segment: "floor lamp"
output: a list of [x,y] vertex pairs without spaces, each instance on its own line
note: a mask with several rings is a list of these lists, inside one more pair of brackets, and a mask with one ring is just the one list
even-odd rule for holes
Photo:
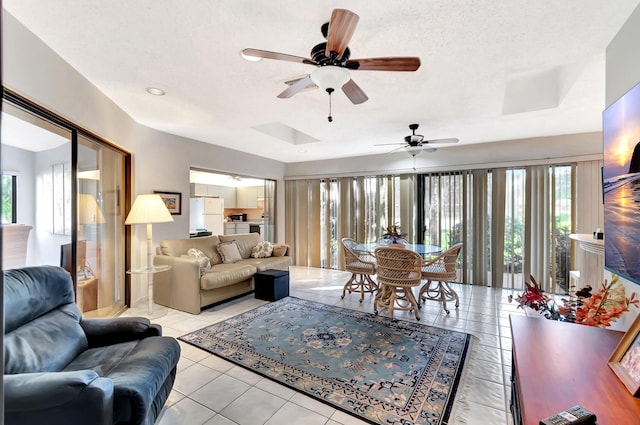
[[142,224],[147,224],[146,234],[147,242],[147,265],[141,272],[147,274],[148,294],[148,314],[153,314],[153,275],[154,271],[153,264],[152,227],[153,223],[171,222],[173,219],[164,202],[160,196],[156,194],[144,194],[137,196],[131,209],[125,221],[125,225]]

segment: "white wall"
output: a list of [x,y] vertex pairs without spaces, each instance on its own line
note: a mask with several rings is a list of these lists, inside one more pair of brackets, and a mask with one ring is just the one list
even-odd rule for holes
[[380,174],[446,171],[495,167],[539,164],[557,162],[561,160],[572,161],[602,159],[602,137],[600,132],[595,132],[548,137],[542,137],[482,144],[449,146],[432,153],[422,152],[416,156],[415,163],[407,152],[401,152],[385,155],[377,155],[287,164],[286,179],[293,179],[306,176],[323,177],[346,175],[373,175]]
[[[3,11],[2,45],[3,59],[3,85],[83,127],[90,130],[133,154],[133,195],[159,190],[182,192],[185,199],[183,203],[183,214],[175,217],[175,222],[154,226],[154,246],[164,239],[186,237],[188,233],[188,214],[189,166],[277,180],[279,193],[284,193],[284,165],[280,162],[171,135],[148,128],[136,122],[40,40],[9,14]],[[133,229],[134,236],[132,261],[134,265],[144,264],[146,250],[145,229]],[[276,221],[279,229],[277,240],[284,241],[284,198],[279,197]],[[136,300],[144,291],[142,280],[132,279],[132,300]]]
[[[606,52],[606,108],[613,103],[625,93],[640,82],[640,56],[638,52],[638,43],[640,39],[640,6],[638,6],[608,46]],[[613,328],[626,330],[638,313],[637,309],[633,309],[631,313],[624,316]],[[627,295],[634,291],[640,293],[640,286],[629,281],[622,279],[627,291]],[[611,279],[611,273],[605,271],[603,276],[607,279]]]

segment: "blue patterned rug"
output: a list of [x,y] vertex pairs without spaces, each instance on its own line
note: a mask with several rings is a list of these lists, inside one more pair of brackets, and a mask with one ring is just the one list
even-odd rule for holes
[[288,297],[180,337],[179,339],[237,364],[371,423],[378,424],[446,424],[451,409],[470,340],[469,334],[423,325],[414,321],[394,320],[378,315]]

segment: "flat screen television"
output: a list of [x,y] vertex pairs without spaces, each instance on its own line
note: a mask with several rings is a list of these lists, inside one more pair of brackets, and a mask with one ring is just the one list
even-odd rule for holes
[[603,133],[604,155],[603,180],[604,208],[605,269],[640,285],[640,83],[626,93],[603,112]]

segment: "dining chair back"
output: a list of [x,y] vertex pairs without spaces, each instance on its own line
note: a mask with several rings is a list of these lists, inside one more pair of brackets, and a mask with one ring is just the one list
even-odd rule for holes
[[394,319],[394,310],[404,310],[413,311],[417,320],[420,320],[418,306],[412,288],[421,284],[422,274],[422,256],[416,252],[404,248],[392,247],[379,247],[374,251],[378,265],[378,282],[381,287],[374,301],[374,312],[378,314],[378,307],[389,308],[390,317]]
[[447,250],[438,256],[425,262],[422,267],[422,279],[426,280],[419,292],[419,300],[421,305],[424,300],[433,300],[441,302],[446,313],[449,314],[447,307],[447,301],[455,301],[455,307],[459,308],[459,296],[451,287],[449,282],[455,280],[457,275],[456,268],[457,259],[463,246],[463,243],[457,243]]
[[363,301],[365,293],[372,293],[378,289],[378,284],[370,277],[376,274],[377,268],[375,256],[368,252],[359,251],[354,248],[359,244],[355,240],[346,237],[341,239],[345,261],[345,270],[352,273],[351,277],[344,286],[341,298],[344,299],[346,292],[360,292],[360,302]]

